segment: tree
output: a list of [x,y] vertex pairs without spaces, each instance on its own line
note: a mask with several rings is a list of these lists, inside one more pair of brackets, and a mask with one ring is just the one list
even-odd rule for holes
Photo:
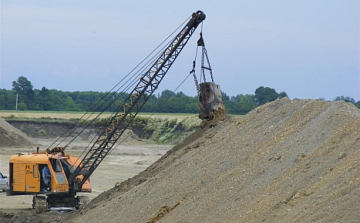
[[65,110],[70,111],[78,111],[79,109],[77,104],[75,104],[75,103],[71,97],[69,96],[68,96],[65,102]]
[[360,109],[360,101],[359,101],[355,103],[355,106]]
[[13,81],[12,86],[13,84],[13,91],[14,89],[17,93],[26,95],[27,94],[32,91],[33,93],[33,87],[31,83],[26,77],[21,76],[16,80],[18,81]]
[[46,87],[42,87],[42,88],[38,93],[36,97],[36,107],[40,110],[46,111],[51,110],[52,105],[52,101],[50,99],[50,92]]
[[173,91],[169,90],[166,90],[162,91],[161,95],[158,99],[157,101],[158,105],[156,113],[157,112],[170,112],[170,113],[174,112],[174,105],[175,105],[172,98],[176,96],[176,95]]
[[16,80],[18,81],[13,81],[12,85],[15,92],[19,94],[19,102],[24,102],[28,108],[31,108],[34,97],[33,85],[31,83],[26,77],[21,76]]
[[222,100],[223,102],[227,102],[230,101],[230,97],[224,92],[221,92],[222,96]]
[[18,110],[27,110],[27,107],[25,103],[24,102],[20,102],[19,104],[18,102]]
[[181,97],[186,95],[181,91],[176,93],[176,97]]
[[49,99],[51,103],[50,102],[51,110],[54,111],[59,111],[66,110],[63,106],[63,102],[61,98],[59,97],[61,96],[50,94]]
[[241,97],[240,100],[239,104],[240,114],[245,114],[247,113],[256,107],[256,102],[255,104],[254,96],[248,94]]
[[241,99],[243,96],[242,94],[239,94],[235,96],[231,96],[230,102],[231,101],[237,103],[239,103]]
[[16,95],[13,90],[0,89],[0,97],[4,99],[4,101],[0,101],[0,105],[1,109],[10,110],[11,110],[15,109],[16,101]]
[[286,97],[288,97],[286,93],[286,92],[283,91],[279,93],[278,96],[279,99]]
[[2,95],[0,95],[0,110],[2,110],[6,109],[6,102],[5,97],[2,93]]
[[163,92],[162,90],[161,97],[162,98],[167,99],[168,98],[176,96],[176,95],[173,91],[169,90],[164,90]]
[[333,100],[336,101],[341,101],[350,102],[354,104],[355,104],[355,100],[353,98],[346,96],[347,97],[343,96],[338,96]]
[[271,101],[278,99],[279,95],[274,89],[267,87],[265,87],[261,86],[255,90],[255,95],[254,97],[257,105],[259,106]]

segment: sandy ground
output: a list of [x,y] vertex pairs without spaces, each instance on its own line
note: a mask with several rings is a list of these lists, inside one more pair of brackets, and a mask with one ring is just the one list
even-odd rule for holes
[[[75,212],[62,221],[95,223],[102,222],[146,222],[150,223],[173,222],[232,222],[236,223],[313,222],[323,223],[336,222],[359,223],[360,171],[360,111],[350,103],[340,102],[328,102],[309,100],[291,100],[284,98],[255,109],[242,118],[232,118],[221,123],[212,125],[206,131],[200,130],[191,135],[195,139],[185,145],[177,145],[156,163],[130,181],[107,192],[107,196],[99,196],[80,212]],[[142,184],[137,183],[142,178]]]
[[[149,223],[174,222],[245,222],[264,222],[268,223],[279,222],[316,222],[320,223],[337,222],[359,223],[360,171],[360,110],[352,104],[343,102],[327,102],[311,100],[291,100],[284,98],[257,108],[242,118],[228,118],[210,123],[205,123],[204,127],[195,132],[139,174],[113,188],[114,183],[105,184],[112,188],[95,198],[82,209],[65,215],[51,212],[35,215],[31,212],[14,215],[3,213],[0,222],[85,222],[90,223],[109,222],[145,222]],[[131,158],[123,161],[135,166],[144,162],[143,158],[153,149],[153,156],[157,158],[158,147],[151,148],[141,141],[131,145],[143,148],[135,151],[128,147],[118,148],[112,156]],[[100,175],[99,179],[107,176],[124,176],[120,173],[126,166],[118,166],[115,160],[113,167],[103,164],[104,171],[99,170],[95,173],[105,172],[104,176]],[[134,155],[141,158],[132,160]],[[113,182],[122,181],[119,177]],[[111,175],[108,170],[115,171]],[[134,151],[130,156],[129,151]]]
[[[105,159],[96,170],[91,178],[92,193],[85,193],[91,199],[92,199],[101,193],[111,188],[113,188],[116,182],[120,182],[132,177],[147,168],[151,164],[157,160],[170,149],[172,148],[172,145],[159,145],[136,142],[128,142],[123,145],[117,146]],[[21,211],[31,208],[32,202],[32,196],[28,195],[14,196],[8,196],[4,193],[0,191],[0,211]],[[28,152],[35,151],[35,148],[0,148],[0,172],[7,176],[8,174],[8,162],[11,155],[22,152]],[[76,149],[68,149],[66,152],[72,155],[78,155],[82,152],[81,148],[88,143],[83,141],[75,143]],[[53,140],[36,139],[37,142],[42,145],[40,148],[46,148]]]

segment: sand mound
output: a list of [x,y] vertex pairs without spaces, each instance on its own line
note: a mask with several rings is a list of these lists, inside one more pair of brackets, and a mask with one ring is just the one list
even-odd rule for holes
[[113,189],[103,194],[96,199],[80,213],[74,214],[66,221],[81,222],[251,222],[357,222],[360,218],[359,204],[360,188],[360,110],[346,102],[328,102],[308,100],[290,100],[285,98],[257,108],[244,117],[227,119],[211,128],[202,129],[190,136],[188,140],[167,153],[164,157],[137,176],[119,184]]
[[19,147],[30,146],[34,145],[34,142],[22,132],[14,127],[8,123],[2,118],[0,116],[0,147]]

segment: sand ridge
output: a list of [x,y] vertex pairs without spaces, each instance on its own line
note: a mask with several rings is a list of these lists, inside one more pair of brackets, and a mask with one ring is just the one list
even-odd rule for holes
[[[328,102],[317,100],[292,100],[285,98],[258,107],[243,117],[227,117],[223,120],[214,120],[188,137],[185,141],[171,149],[157,161],[135,176],[124,181],[116,183],[115,187],[102,193],[83,209],[70,214],[62,215],[51,212],[30,217],[36,222],[111,222],[270,222],[359,222],[360,216],[359,206],[360,188],[360,112],[352,103],[338,102]],[[18,216],[19,223],[23,221],[25,216]]]
[[[286,98],[256,108],[244,117],[230,119],[217,123],[215,127],[206,129],[201,136],[187,145],[174,151],[169,151],[167,155],[134,178],[111,190],[107,194],[92,203],[77,216],[73,216],[68,220],[92,222],[358,222],[360,215],[358,209],[360,190],[360,110],[351,104],[343,102],[327,102],[316,100],[290,100]],[[151,175],[147,173],[163,163],[168,164]]]

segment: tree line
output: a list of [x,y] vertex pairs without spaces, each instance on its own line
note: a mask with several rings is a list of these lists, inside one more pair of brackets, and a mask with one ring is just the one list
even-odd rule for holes
[[[123,102],[127,97],[127,93],[122,92],[118,93],[114,92],[110,94],[102,92],[88,91],[83,92],[75,91],[76,92],[61,91],[44,87],[40,89],[34,89],[32,83],[26,77],[20,76],[17,80],[12,82],[13,90],[0,89],[0,110],[16,110],[53,111],[94,111],[98,112],[103,111],[117,111],[121,106]],[[181,91],[176,93],[169,90],[165,90],[156,95],[152,95],[142,109],[142,112],[167,113],[197,113],[199,110],[198,101],[198,97],[187,96]],[[239,94],[235,96],[229,96],[224,92],[222,92],[222,99],[228,114],[245,114],[256,107],[264,104],[287,96],[285,92],[278,93],[272,88],[260,86],[256,89],[254,94]],[[339,96],[333,100],[342,100],[353,103],[360,109],[360,101],[355,103],[355,100],[349,97]]]

